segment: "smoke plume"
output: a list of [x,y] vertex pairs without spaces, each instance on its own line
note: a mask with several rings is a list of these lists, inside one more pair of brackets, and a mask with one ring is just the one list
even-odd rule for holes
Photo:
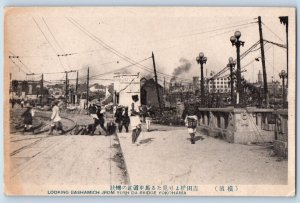
[[172,76],[173,74],[173,79],[172,77],[171,81],[176,80],[176,77],[184,73],[190,72],[188,71],[190,70],[192,63],[191,65],[190,61],[184,58],[180,58],[179,63],[180,61],[181,65],[174,69]]

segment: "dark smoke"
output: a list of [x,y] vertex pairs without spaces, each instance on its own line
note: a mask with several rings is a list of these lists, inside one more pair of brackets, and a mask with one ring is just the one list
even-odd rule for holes
[[172,76],[173,74],[173,78],[170,80],[172,81],[176,80],[176,77],[184,73],[186,73],[190,70],[192,63],[191,65],[190,61],[184,58],[180,58],[179,63],[180,61],[181,65],[174,69]]

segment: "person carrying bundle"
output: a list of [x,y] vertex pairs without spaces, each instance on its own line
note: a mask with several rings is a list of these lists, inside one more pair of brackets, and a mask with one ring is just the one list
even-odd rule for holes
[[189,107],[187,111],[186,110],[185,124],[188,130],[188,132],[191,138],[191,144],[195,144],[195,137],[196,129],[198,121],[198,118],[196,114],[195,109],[190,106]]

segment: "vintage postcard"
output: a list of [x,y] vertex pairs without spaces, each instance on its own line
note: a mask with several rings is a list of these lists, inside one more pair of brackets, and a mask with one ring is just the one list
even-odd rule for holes
[[295,8],[258,7],[252,8],[238,7],[35,7],[8,7],[4,9],[5,67],[4,111],[5,195],[78,196],[274,196],[295,196],[295,104],[296,65],[295,61],[296,23]]

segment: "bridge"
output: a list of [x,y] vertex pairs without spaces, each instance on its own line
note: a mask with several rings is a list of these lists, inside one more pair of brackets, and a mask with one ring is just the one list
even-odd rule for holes
[[280,109],[276,110],[272,109],[261,109],[252,107],[242,108],[226,107],[228,108],[198,108],[200,116],[198,129],[197,130],[209,136],[221,138],[228,142],[233,143],[245,144],[256,143],[265,143],[272,142],[276,155],[280,156],[287,157],[288,147],[288,114],[287,109]]

